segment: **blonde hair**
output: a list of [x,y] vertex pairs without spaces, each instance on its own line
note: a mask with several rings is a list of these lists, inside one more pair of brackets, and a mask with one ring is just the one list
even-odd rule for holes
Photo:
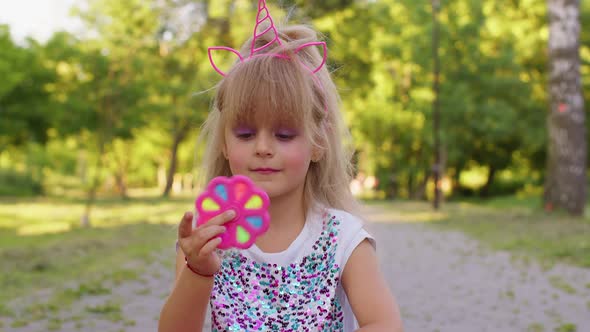
[[[269,56],[257,56],[235,64],[223,79],[218,83],[216,96],[208,117],[202,127],[201,138],[207,141],[203,158],[202,180],[204,184],[217,176],[232,176],[230,166],[223,154],[224,132],[227,125],[254,121],[257,112],[265,112],[264,117],[301,126],[314,146],[322,152],[322,158],[311,163],[305,180],[304,203],[306,208],[319,204],[349,212],[358,215],[358,203],[348,188],[353,175],[352,161],[352,147],[349,130],[345,127],[340,109],[340,100],[335,86],[325,65],[314,76],[307,68],[315,68],[321,64],[323,57],[316,47],[310,47],[295,54],[295,49],[308,42],[317,41],[317,33],[309,27],[300,25],[278,29],[282,47],[269,47],[264,50]],[[250,54],[251,39],[245,42],[240,52],[244,54]],[[265,44],[270,40],[259,36],[255,48]],[[284,54],[289,56],[289,60],[273,55]]]

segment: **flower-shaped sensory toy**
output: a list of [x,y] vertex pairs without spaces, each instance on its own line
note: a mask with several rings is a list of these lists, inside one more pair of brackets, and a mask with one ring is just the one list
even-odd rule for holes
[[268,209],[270,202],[266,192],[256,187],[248,177],[238,175],[231,177],[216,177],[209,182],[204,192],[200,194],[195,203],[198,213],[197,226],[203,225],[212,218],[228,210],[234,210],[236,214],[233,220],[225,223],[226,231],[219,236],[222,240],[218,247],[220,249],[226,249],[233,247],[244,249],[248,248],[255,242],[257,237],[265,233],[268,228],[270,220]]

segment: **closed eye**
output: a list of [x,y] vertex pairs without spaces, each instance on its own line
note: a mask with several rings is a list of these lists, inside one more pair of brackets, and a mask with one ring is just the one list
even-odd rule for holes
[[277,134],[275,135],[279,140],[284,141],[288,141],[293,139],[297,135],[287,134]]
[[290,130],[280,130],[276,132],[275,133],[275,137],[281,141],[289,141],[295,138],[297,135],[296,133]]
[[254,135],[253,133],[238,133],[237,132],[236,137],[242,140],[246,140],[251,138],[255,136]]
[[241,127],[243,128],[238,128],[234,129],[234,133],[235,137],[241,140],[247,140],[253,138],[255,135],[255,130],[245,127]]

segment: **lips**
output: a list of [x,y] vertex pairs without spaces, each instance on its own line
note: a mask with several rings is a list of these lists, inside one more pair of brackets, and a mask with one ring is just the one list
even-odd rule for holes
[[257,168],[252,170],[255,172],[261,174],[270,174],[278,172],[279,170],[272,168]]

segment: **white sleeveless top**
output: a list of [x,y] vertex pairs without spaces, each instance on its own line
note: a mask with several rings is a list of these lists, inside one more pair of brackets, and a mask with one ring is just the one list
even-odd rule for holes
[[216,275],[210,299],[212,331],[354,331],[358,325],[340,281],[344,266],[355,248],[365,239],[369,239],[374,247],[374,240],[363,228],[362,220],[344,211],[332,209],[322,209],[309,213],[303,229],[299,235],[285,251],[278,253],[264,253],[255,245],[245,250],[233,250],[218,251],[222,258],[222,267]]

